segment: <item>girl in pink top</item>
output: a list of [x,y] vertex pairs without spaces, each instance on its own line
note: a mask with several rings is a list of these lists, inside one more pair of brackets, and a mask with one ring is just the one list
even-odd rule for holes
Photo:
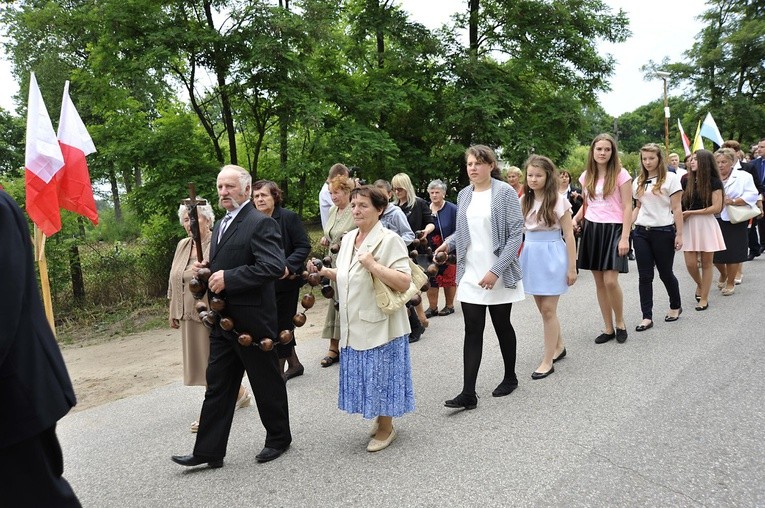
[[618,273],[628,273],[627,253],[629,249],[629,239],[632,211],[632,195],[631,176],[621,165],[615,140],[609,134],[599,134],[592,142],[585,171],[579,178],[586,198],[584,204],[573,219],[574,229],[581,229],[581,233],[578,268],[592,271],[596,286],[597,296],[605,327],[604,332],[595,339],[596,344],[602,344],[615,338],[621,344],[628,338],[623,316],[623,294],[618,282]]

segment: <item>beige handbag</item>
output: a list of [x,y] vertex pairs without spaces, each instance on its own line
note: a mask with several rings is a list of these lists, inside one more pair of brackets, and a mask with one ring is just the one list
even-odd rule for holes
[[760,211],[758,207],[747,204],[745,205],[727,205],[726,208],[731,224],[736,224],[747,221],[760,215]]
[[388,286],[380,280],[372,275],[372,279],[375,292],[375,297],[377,305],[383,313],[389,315],[394,313],[405,305],[412,297],[420,292],[420,288],[424,286],[428,280],[427,276],[419,266],[409,259],[412,280],[408,289],[404,292],[400,292],[393,289]]

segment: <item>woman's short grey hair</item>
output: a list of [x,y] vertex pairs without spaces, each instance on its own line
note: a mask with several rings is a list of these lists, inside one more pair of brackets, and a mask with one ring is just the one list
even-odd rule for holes
[[437,179],[432,181],[428,184],[427,191],[429,192],[434,189],[437,189],[441,191],[445,194],[447,193],[447,186],[444,182],[439,179]]
[[[201,217],[205,217],[208,221],[211,230],[215,221],[215,217],[214,212],[212,207],[208,201],[206,205],[197,205],[197,214]],[[178,212],[177,212],[180,224],[183,226],[183,220],[184,216],[188,213],[188,209],[186,205],[182,203],[179,207]],[[197,195],[198,200],[204,199]]]

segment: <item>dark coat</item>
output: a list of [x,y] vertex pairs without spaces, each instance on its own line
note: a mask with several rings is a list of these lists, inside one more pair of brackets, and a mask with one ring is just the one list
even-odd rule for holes
[[[311,244],[300,217],[294,212],[276,205],[271,216],[280,225],[282,243],[286,261],[286,266],[291,274],[301,275],[306,260],[311,252]],[[276,281],[276,292],[293,291],[301,286],[304,282],[301,277],[292,280],[282,279]]]
[[[275,280],[282,276],[286,265],[279,226],[276,221],[255,209],[252,203],[247,201],[228,227],[218,244],[218,232],[221,221],[216,222],[213,232],[210,255],[210,268],[213,273],[219,270],[224,270],[225,289],[221,296],[227,301],[224,313],[232,318],[237,331],[250,333],[256,340],[266,337],[276,338],[276,317]],[[220,334],[224,331],[218,325],[212,329],[212,334]],[[236,340],[236,333],[226,333],[231,339]]]
[[4,269],[3,289],[0,293],[0,381],[0,449],[30,438],[55,425],[76,403],[74,391],[59,348],[46,318],[39,294],[28,225],[18,206],[8,194],[0,190],[0,265]]
[[434,223],[433,215],[427,202],[421,198],[416,197],[414,204],[410,208],[408,205],[405,207],[399,206],[405,214],[413,232],[421,231],[429,224]]

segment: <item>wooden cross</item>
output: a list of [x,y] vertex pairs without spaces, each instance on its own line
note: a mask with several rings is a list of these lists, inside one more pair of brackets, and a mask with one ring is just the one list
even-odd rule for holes
[[182,200],[182,202],[187,208],[189,216],[190,228],[196,249],[197,259],[201,263],[203,260],[203,251],[197,210],[197,206],[202,206],[207,205],[207,201],[203,199],[197,199],[194,183],[188,183],[189,193],[189,199]]

